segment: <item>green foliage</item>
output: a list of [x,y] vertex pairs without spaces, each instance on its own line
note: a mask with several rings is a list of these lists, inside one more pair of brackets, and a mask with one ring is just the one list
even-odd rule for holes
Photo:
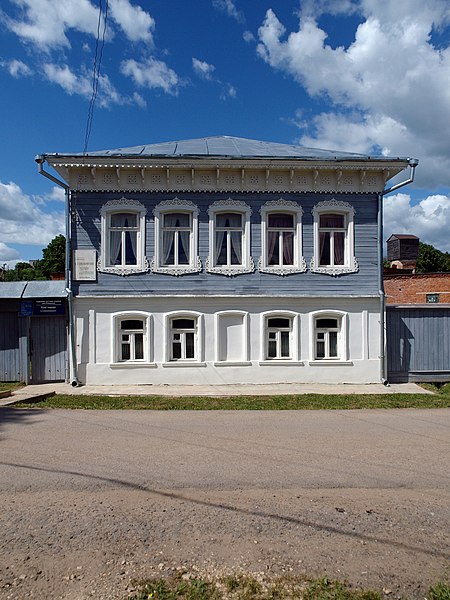
[[450,271],[450,253],[445,253],[437,249],[431,245],[419,242],[419,253],[416,268],[416,273],[445,272]]
[[12,282],[17,281],[49,280],[52,273],[61,273],[65,271],[65,236],[59,235],[53,239],[43,251],[43,259],[36,262],[34,266],[27,262],[18,262],[14,269],[9,269],[4,272],[3,277],[3,281]]
[[449,583],[439,582],[435,586],[431,587],[427,596],[428,600],[450,600],[450,587]]
[[184,581],[178,577],[170,580],[160,579],[149,580],[137,595],[129,597],[129,600],[221,600],[222,596],[217,589],[215,585],[200,579],[191,579]]
[[58,235],[53,239],[43,251],[43,258],[40,262],[41,270],[48,279],[52,273],[60,273],[65,271],[65,237],[62,235]]
[[378,592],[368,591],[353,590],[342,583],[338,581],[330,580],[326,578],[323,578],[311,583],[305,591],[303,595],[303,600],[381,600],[381,596]]

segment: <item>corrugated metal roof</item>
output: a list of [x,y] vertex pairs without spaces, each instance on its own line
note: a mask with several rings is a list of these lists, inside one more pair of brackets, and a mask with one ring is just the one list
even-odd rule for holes
[[67,293],[65,289],[65,281],[29,281],[31,282],[22,281],[20,282],[0,282],[0,298],[7,298],[11,299],[24,298],[63,298],[67,297]]
[[[181,157],[218,157],[241,158],[295,158],[327,160],[392,160],[392,158],[380,156],[376,156],[321,149],[234,137],[226,136],[216,136],[193,139],[141,145],[132,147],[89,152],[84,155],[92,157],[170,157],[174,158]],[[53,153],[45,156],[83,156],[84,153]]]

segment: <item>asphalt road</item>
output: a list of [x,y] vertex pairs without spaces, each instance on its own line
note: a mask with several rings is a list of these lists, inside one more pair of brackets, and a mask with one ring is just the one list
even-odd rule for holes
[[286,488],[300,486],[304,488],[381,488],[433,488],[450,489],[450,410],[263,411],[182,411],[178,412],[120,411],[11,410],[2,409],[0,413],[0,490],[49,490],[55,488],[79,489],[120,485],[159,488],[229,489],[246,488]]
[[5,409],[0,409],[0,555],[9,557],[9,563],[0,564],[0,598],[22,598],[32,591],[36,598],[86,598],[94,590],[97,598],[123,597],[131,577],[192,564],[275,572],[285,570],[347,577],[355,585],[386,587],[408,597],[423,597],[425,587],[448,572],[450,501],[450,410],[258,411],[92,411]]

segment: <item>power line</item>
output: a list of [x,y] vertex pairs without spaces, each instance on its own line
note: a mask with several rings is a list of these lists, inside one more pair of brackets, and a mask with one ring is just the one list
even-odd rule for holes
[[[105,39],[107,24],[109,0],[105,0],[104,18],[103,15],[103,0],[99,0],[99,8],[96,39],[92,81],[92,93],[88,110],[83,154],[86,154],[92,127],[94,110],[96,100],[98,92],[99,79]],[[100,33],[102,20],[103,16],[103,30],[101,36]]]

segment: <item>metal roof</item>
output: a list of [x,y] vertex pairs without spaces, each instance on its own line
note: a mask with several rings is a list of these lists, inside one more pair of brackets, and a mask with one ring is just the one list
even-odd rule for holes
[[65,282],[61,280],[56,281],[38,281],[4,282],[0,282],[0,298],[18,299],[23,298],[63,298],[67,297],[67,292],[65,288]]
[[166,142],[129,147],[83,153],[56,153],[44,155],[53,157],[62,156],[119,157],[206,157],[253,158],[296,158],[313,160],[393,160],[393,157],[376,156],[321,149],[234,137],[226,136],[217,136],[194,139]]

